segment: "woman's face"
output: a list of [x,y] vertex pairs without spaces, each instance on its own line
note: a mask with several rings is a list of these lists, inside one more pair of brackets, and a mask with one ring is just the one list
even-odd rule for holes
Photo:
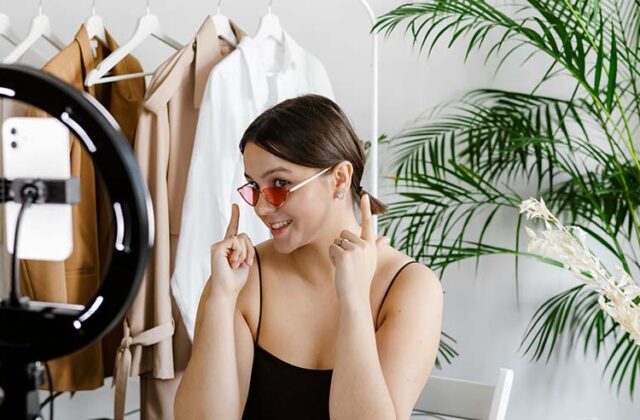
[[[288,253],[313,241],[322,231],[322,227],[329,217],[334,193],[331,170],[311,181],[295,191],[290,192],[284,204],[279,208],[268,202],[261,193],[255,208],[256,213],[271,231],[274,245],[277,251],[283,253]],[[321,170],[297,165],[282,159],[249,142],[245,147],[243,156],[246,180],[259,189],[274,186],[283,186],[289,189],[318,173]],[[278,228],[280,222],[287,222],[286,226]]]

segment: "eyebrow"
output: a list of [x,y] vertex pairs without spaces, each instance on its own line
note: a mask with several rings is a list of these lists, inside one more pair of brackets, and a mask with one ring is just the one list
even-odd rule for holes
[[[262,174],[262,178],[264,178],[274,173],[279,172],[284,172],[291,173],[293,172],[289,169],[284,167],[277,167],[268,170]],[[245,172],[244,175],[246,178],[250,178],[253,179]]]

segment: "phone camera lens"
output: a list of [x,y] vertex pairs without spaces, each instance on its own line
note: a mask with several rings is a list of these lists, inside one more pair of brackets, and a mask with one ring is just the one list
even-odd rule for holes
[[11,134],[15,135],[17,132],[16,128],[11,128]]
[[16,147],[17,149],[17,143],[16,141],[12,141],[11,143],[11,147],[15,149]]

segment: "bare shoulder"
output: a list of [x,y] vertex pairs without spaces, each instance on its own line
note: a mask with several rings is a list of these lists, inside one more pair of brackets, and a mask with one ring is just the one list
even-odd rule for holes
[[[438,277],[430,268],[423,264],[418,262],[417,264],[409,264],[399,273],[398,278],[403,277],[402,283],[411,283],[418,281],[425,284],[430,287],[440,287],[440,283]],[[384,271],[390,270],[396,272],[401,268],[408,263],[416,260],[403,252],[396,249],[388,245],[384,252],[380,267]]]
[[391,313],[412,308],[428,306],[442,307],[443,293],[440,282],[436,274],[428,267],[421,263],[406,264],[415,259],[387,245],[380,266],[381,275],[387,278],[397,275],[390,288],[381,309],[380,316],[382,322]]

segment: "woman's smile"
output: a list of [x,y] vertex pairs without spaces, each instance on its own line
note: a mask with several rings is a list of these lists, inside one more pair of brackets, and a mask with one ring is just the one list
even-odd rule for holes
[[274,238],[282,235],[286,232],[293,221],[290,218],[289,220],[285,220],[280,222],[274,223],[269,223],[268,225]]

